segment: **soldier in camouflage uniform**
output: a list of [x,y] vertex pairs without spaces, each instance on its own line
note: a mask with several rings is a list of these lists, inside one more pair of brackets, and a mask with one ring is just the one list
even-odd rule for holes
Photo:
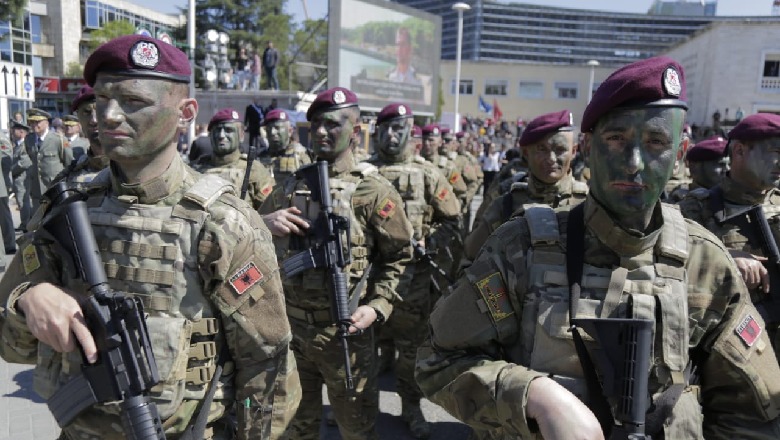
[[468,223],[470,216],[470,211],[468,208],[480,185],[480,179],[477,170],[481,170],[481,166],[477,163],[475,166],[470,159],[464,155],[459,154],[459,144],[454,133],[448,128],[441,128],[442,140],[442,145],[440,148],[440,155],[445,156],[452,162],[455,168],[460,174],[467,188],[466,193],[459,197],[464,220],[466,220],[463,225],[462,234],[463,238],[468,234],[470,225]]
[[[342,437],[347,440],[360,439],[376,439],[375,423],[378,412],[378,394],[375,344],[371,324],[380,324],[389,318],[399,290],[404,291],[399,284],[406,265],[411,261],[412,227],[404,212],[401,196],[373,165],[355,162],[352,151],[360,140],[359,111],[356,95],[348,89],[337,87],[320,93],[309,108],[307,118],[311,123],[311,140],[316,158],[328,162],[333,212],[350,220],[351,249],[344,250],[353,260],[345,270],[349,295],[359,295],[359,305],[352,315],[351,336],[348,340],[355,387],[353,396],[346,392],[342,348],[330,311],[332,294],[327,271],[322,268],[313,268],[284,280],[287,311],[294,337],[293,345],[303,390],[303,399],[291,427],[292,439],[318,439],[322,413],[322,384],[326,385],[331,406]],[[276,188],[260,209],[261,214],[286,213],[288,217],[278,217],[271,225],[279,261],[311,248],[311,244],[306,234],[298,235],[293,232],[301,229],[288,222],[289,217],[302,217],[311,222],[319,213],[319,204],[313,201],[304,180],[295,177]],[[356,292],[358,284],[364,284],[365,290]]]
[[472,213],[471,206],[471,202],[481,186],[482,186],[484,179],[484,174],[478,159],[470,152],[470,138],[469,133],[461,131],[455,134],[457,144],[456,146],[458,157],[463,161],[467,162],[472,168],[477,180],[476,186],[473,187],[473,194],[471,195],[467,206],[461,205],[462,212],[464,217],[464,224],[471,228],[471,219]]
[[[232,184],[236,192],[240,195],[247,167],[247,155],[242,154],[239,148],[243,140],[244,133],[242,129],[242,123],[237,112],[229,107],[216,112],[209,123],[208,128],[213,150],[212,156],[203,156],[193,168],[205,174],[218,176]],[[257,210],[271,192],[275,184],[275,180],[270,171],[257,161],[252,166],[245,200],[249,202]]]
[[[391,182],[404,201],[404,209],[414,228],[414,240],[424,246],[429,244],[431,234],[442,226],[456,232],[460,221],[460,205],[450,185],[443,176],[434,166],[415,154],[414,149],[415,142],[411,139],[413,120],[412,110],[405,104],[390,104],[382,109],[377,118],[374,146],[376,153],[369,162],[377,167],[381,175]],[[393,313],[382,329],[382,334],[393,342],[399,353],[395,366],[397,381],[397,390],[402,402],[402,417],[415,438],[429,438],[431,428],[424,418],[419,404],[422,394],[414,380],[414,366],[417,349],[424,339],[431,306],[431,281],[432,271],[429,263],[418,256],[415,262],[407,266],[404,273],[406,290],[397,292],[404,299],[394,309]],[[394,344],[382,345],[383,352]]]
[[[644,432],[656,439],[776,439],[780,434],[780,371],[758,314],[729,254],[713,234],[694,222],[684,220],[678,211],[658,201],[685,141],[681,135],[686,113],[682,66],[670,58],[656,57],[634,63],[612,73],[597,90],[583,115],[584,148],[592,166],[591,187],[587,200],[574,208],[554,211],[548,207],[535,207],[496,230],[450,295],[442,298],[431,315],[430,338],[419,350],[415,377],[426,395],[465,423],[503,438],[604,439],[611,432],[616,401],[609,398],[602,426],[587,403],[597,395],[585,392],[588,386],[573,343],[569,317],[640,318],[654,321],[655,342],[649,365],[637,367],[649,374],[647,396],[653,399]],[[689,364],[693,357],[700,383],[690,382]],[[582,332],[586,353],[597,347],[594,341]]]
[[277,184],[281,184],[299,168],[304,165],[312,163],[308,153],[302,145],[292,139],[292,125],[286,111],[282,109],[272,109],[267,113],[263,123],[268,143],[268,150],[262,153],[258,158],[270,172]]
[[[187,96],[191,72],[186,55],[171,45],[138,34],[114,39],[96,49],[85,64],[85,80],[95,88],[101,144],[113,163],[91,182],[87,204],[91,222],[111,288],[142,299],[153,350],[162,381],[150,391],[169,438],[177,438],[200,411],[208,411],[208,423],[202,438],[231,438],[233,433],[218,428],[220,419],[234,409],[239,439],[277,438],[285,428],[300,399],[299,383],[290,346],[291,332],[284,314],[283,292],[270,234],[255,211],[234,195],[230,185],[215,176],[202,176],[185,165],[175,149],[178,127],[191,122],[197,115],[197,102]],[[0,283],[0,354],[8,362],[36,364],[34,389],[44,399],[81,372],[82,355],[75,349],[78,343],[89,363],[99,360],[92,335],[85,325],[79,302],[84,299],[83,283],[75,281],[56,250],[28,235],[20,241],[22,247]],[[63,429],[60,439],[124,439],[116,403],[90,406]],[[217,363],[225,364],[210,408],[200,408]]]
[[486,240],[499,226],[513,217],[522,215],[527,204],[543,204],[556,208],[560,206],[573,206],[583,201],[589,189],[586,184],[574,180],[571,170],[571,163],[576,151],[574,136],[572,115],[570,111],[566,110],[539,116],[530,122],[520,138],[520,144],[529,167],[529,172],[526,178],[512,185],[509,192],[495,199],[480,218],[475,219],[473,231],[465,240],[463,257],[460,267],[467,267],[473,260]]
[[25,147],[25,139],[30,130],[30,128],[18,122],[14,121],[11,126],[12,140],[14,144],[11,174],[12,182],[12,187],[20,214],[20,221],[19,230],[26,230],[26,224],[30,217],[31,213],[31,201],[29,190],[28,170],[32,164]]
[[89,139],[81,136],[82,130],[79,119],[76,115],[71,114],[62,116],[64,135],[72,152],[74,160],[78,160],[81,156],[85,154],[90,145]]
[[670,203],[677,203],[683,199],[688,192],[700,188],[709,189],[720,183],[723,178],[729,170],[730,159],[726,151],[727,141],[723,138],[719,136],[714,137],[701,141],[689,149],[686,153],[685,158],[686,164],[690,172],[691,180],[689,184],[682,184],[673,190],[667,201]]
[[32,164],[28,171],[28,177],[30,181],[30,194],[32,202],[32,213],[36,212],[40,203],[41,196],[54,180],[57,175],[73,161],[73,155],[64,137],[48,127],[51,115],[40,109],[32,108],[27,111],[27,120],[33,132],[27,135],[25,142],[27,152]]
[[768,325],[770,335],[780,359],[780,337],[778,333],[780,318],[775,312],[769,313],[762,300],[778,301],[780,286],[770,283],[770,273],[765,265],[777,271],[776,257],[770,254],[762,236],[758,212],[764,218],[771,237],[777,245],[780,232],[780,123],[780,115],[759,113],[745,118],[729,132],[729,144],[731,168],[728,174],[721,182],[708,190],[703,188],[693,190],[678,204],[684,216],[701,224],[719,238],[730,251],[750,291],[751,297],[758,307]]
[[[671,194],[676,188],[690,184],[691,180],[688,176],[688,170],[685,161],[683,160],[686,154],[687,150],[683,150],[681,155],[677,159],[671,176],[665,187],[665,189],[661,196],[661,200],[668,203],[674,203],[670,198]],[[687,132],[684,132],[684,136],[689,140],[690,138]]]
[[9,204],[10,169],[12,164],[13,156],[13,142],[0,132],[0,159],[2,162],[2,177],[0,177],[0,228],[2,235],[5,250],[5,254],[9,255],[16,253],[15,231],[13,219]]

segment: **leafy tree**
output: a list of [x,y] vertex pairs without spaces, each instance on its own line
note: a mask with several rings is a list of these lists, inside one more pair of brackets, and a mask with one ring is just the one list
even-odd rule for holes
[[[306,20],[297,28],[292,37],[290,62],[300,61],[314,64],[327,65],[328,49],[328,19],[319,20]],[[327,70],[306,68],[293,65],[293,90],[308,90],[327,74]]]
[[76,61],[68,63],[65,74],[65,77],[77,78],[81,78],[83,75],[83,65]]
[[90,32],[90,38],[88,42],[89,51],[94,51],[98,46],[112,39],[120,36],[133,34],[136,30],[134,25],[128,21],[124,20],[108,22],[101,28]]
[[2,0],[0,3],[0,21],[16,21],[22,17],[23,13],[27,6],[28,0]]

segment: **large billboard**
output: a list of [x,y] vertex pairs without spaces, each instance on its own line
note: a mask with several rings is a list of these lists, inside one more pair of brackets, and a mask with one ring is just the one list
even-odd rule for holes
[[362,109],[377,111],[389,103],[402,102],[411,106],[416,114],[433,115],[438,102],[439,84],[439,65],[441,46],[441,18],[419,10],[381,0],[330,0],[329,15],[329,62],[328,87],[342,86],[351,89],[358,95]]

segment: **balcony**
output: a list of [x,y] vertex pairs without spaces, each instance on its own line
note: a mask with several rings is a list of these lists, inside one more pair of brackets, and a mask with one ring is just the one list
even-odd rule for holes
[[764,91],[776,92],[780,93],[780,77],[762,77],[760,89]]

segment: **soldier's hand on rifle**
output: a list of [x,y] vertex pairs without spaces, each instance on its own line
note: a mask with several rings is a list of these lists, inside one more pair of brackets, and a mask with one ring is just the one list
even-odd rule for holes
[[308,229],[309,223],[304,218],[300,217],[301,211],[295,207],[289,207],[289,208],[278,210],[272,213],[262,216],[263,220],[270,231],[274,236],[284,237],[292,233],[299,235],[305,235],[304,231]]
[[77,348],[76,343],[80,344],[89,362],[94,363],[97,359],[97,350],[95,342],[87,326],[80,306],[77,300],[57,286],[47,283],[42,283],[32,287],[21,296],[17,303],[18,308],[25,314],[27,325],[33,335],[40,341],[50,346],[58,352],[71,352]]
[[769,273],[763,263],[767,258],[758,256],[742,251],[730,251],[746,285],[749,289],[753,289],[761,285],[764,293],[768,295],[770,287],[770,278]]
[[547,440],[604,440],[604,436],[597,418],[590,409],[568,390],[550,378],[540,377],[531,381],[529,386],[526,413],[527,418],[536,420],[543,438]]
[[360,332],[370,327],[377,318],[377,313],[374,308],[366,305],[360,305],[351,316],[352,324],[349,329],[349,333],[352,334]]

